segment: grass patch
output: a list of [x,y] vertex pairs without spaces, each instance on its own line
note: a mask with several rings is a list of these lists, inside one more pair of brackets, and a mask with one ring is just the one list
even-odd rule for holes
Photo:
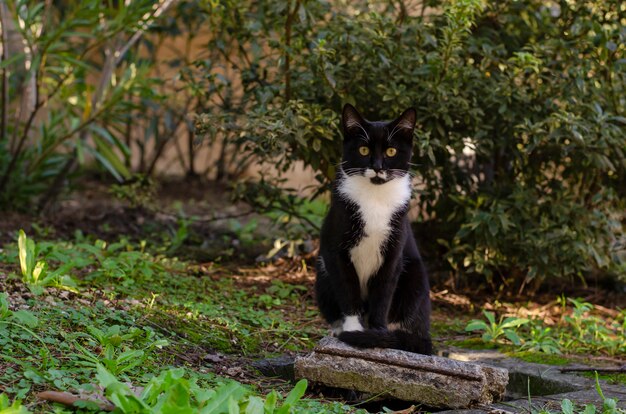
[[454,340],[448,341],[445,343],[452,346],[456,346],[462,348],[474,350],[490,350],[499,348],[495,343],[484,342],[481,338],[468,338],[461,340]]
[[[167,378],[180,393],[170,398],[187,398],[202,406],[201,398],[219,391],[228,376],[259,386],[245,386],[235,402],[244,411],[250,405],[269,404],[268,412],[288,412],[281,408],[287,406],[295,412],[344,412],[354,410],[342,404],[297,397],[271,394],[277,383],[265,384],[253,377],[246,364],[252,359],[292,350],[308,349],[324,333],[318,320],[307,286],[275,280],[249,284],[245,276],[221,267],[196,265],[168,257],[144,243],[134,243],[124,240],[111,244],[82,237],[74,242],[29,242],[27,256],[29,278],[22,277],[18,244],[5,246],[0,252],[0,259],[13,273],[0,275],[0,290],[6,292],[0,299],[0,378],[7,407],[19,402],[27,408],[37,406],[39,412],[64,412],[34,399],[36,393],[44,390],[93,392],[94,383],[120,391],[120,384],[131,383],[144,388],[157,378]],[[33,289],[35,267],[38,263],[61,277],[71,277],[74,282],[71,292],[60,285],[39,284]],[[278,386],[286,394],[291,386]],[[168,395],[169,387],[162,387],[163,395]],[[122,392],[116,399],[130,398]],[[175,368],[184,370],[170,373]]]
[[551,354],[546,354],[541,352],[529,351],[521,351],[515,352],[507,352],[507,355],[527,362],[559,366],[567,365],[571,360],[563,356]]
[[626,310],[613,311],[611,316],[602,315],[592,304],[579,299],[560,297],[557,301],[561,310],[559,319],[553,326],[547,326],[541,318],[528,319],[511,316],[505,318],[502,314],[497,320],[495,313],[483,310],[486,319],[476,319],[469,322],[464,330],[482,332],[481,338],[483,342],[500,346],[511,344],[517,346],[519,351],[534,351],[546,354],[589,354],[615,356],[626,354]]

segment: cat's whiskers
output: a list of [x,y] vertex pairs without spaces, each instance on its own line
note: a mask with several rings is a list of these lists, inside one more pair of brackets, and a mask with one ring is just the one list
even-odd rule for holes
[[338,170],[343,170],[343,165],[347,163],[347,161],[344,161],[340,162],[334,165]]
[[386,171],[388,171],[390,176],[393,177],[403,177],[407,174],[410,178],[414,178],[416,175],[415,173],[409,170],[399,169],[390,169]]
[[350,176],[359,175],[362,173],[363,169],[361,168],[346,168],[348,169],[341,168],[341,170],[346,176]]
[[361,124],[357,122],[353,122],[350,126],[356,126],[360,128],[363,132],[365,136],[365,141],[368,142],[371,140],[367,132]]
[[399,130],[398,128],[399,124],[395,125],[392,131],[388,134],[387,141],[389,143],[393,137]]

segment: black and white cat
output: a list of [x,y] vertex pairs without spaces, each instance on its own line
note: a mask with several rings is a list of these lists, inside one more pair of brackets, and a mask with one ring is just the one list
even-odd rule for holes
[[429,281],[407,217],[411,192],[409,168],[416,115],[415,109],[408,109],[396,120],[389,122],[367,122],[351,104],[343,107],[342,124],[344,138],[342,163],[333,187],[331,206],[322,228],[319,255],[317,262],[316,294],[318,305],[324,318],[330,323],[333,333],[346,343],[360,347],[377,347],[401,349],[422,354],[431,354]]

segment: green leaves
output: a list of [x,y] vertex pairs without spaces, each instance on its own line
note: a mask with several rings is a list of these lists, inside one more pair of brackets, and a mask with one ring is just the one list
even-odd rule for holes
[[96,377],[100,385],[105,388],[107,398],[114,403],[120,413],[134,413],[167,414],[171,413],[230,414],[240,413],[253,414],[288,414],[294,411],[298,403],[306,391],[307,384],[306,380],[299,381],[280,405],[281,396],[273,390],[265,399],[251,394],[250,390],[233,380],[212,389],[199,388],[194,379],[188,380],[186,372],[183,368],[165,370],[158,375],[152,378],[141,392],[134,391],[131,387],[122,383],[102,365],[97,365],[97,373]]
[[484,342],[496,344],[509,343],[519,347],[519,350],[527,350],[549,354],[574,353],[595,353],[613,355],[619,355],[626,352],[626,345],[623,340],[626,330],[626,311],[622,311],[617,317],[608,320],[594,314],[594,306],[589,303],[571,298],[558,298],[562,308],[561,318],[554,325],[545,326],[543,319],[533,319],[510,317],[501,317],[497,320],[493,312],[482,310],[486,320],[471,320],[464,329],[468,332],[482,332],[482,338]]
[[[155,81],[144,68],[126,61],[131,53],[127,53],[152,22],[155,13],[165,5],[142,0],[120,7],[110,7],[105,3],[89,0],[80,4],[70,3],[63,6],[32,1],[9,2],[4,19],[13,20],[14,33],[8,59],[2,61],[0,69],[9,68],[2,93],[11,98],[1,110],[5,115],[16,108],[23,108],[16,122],[6,125],[0,135],[0,148],[7,152],[7,156],[0,157],[0,206],[16,209],[32,209],[32,198],[45,193],[43,204],[60,193],[70,168],[92,160],[83,156],[87,150],[119,181],[131,177],[125,162],[129,156],[128,150],[120,140],[122,130],[135,104],[135,97],[149,98],[155,95],[152,86]],[[108,50],[104,59],[91,59],[92,50]],[[30,93],[18,93],[25,90]]]
[[8,397],[5,393],[0,393],[0,414],[28,414],[31,412],[23,406],[20,401],[17,400],[12,403],[11,404]]
[[520,345],[521,341],[515,330],[523,325],[527,324],[529,320],[525,318],[521,318],[509,317],[505,318],[501,317],[497,323],[493,312],[483,310],[483,313],[488,321],[478,320],[473,320],[466,326],[465,330],[469,332],[478,330],[479,331],[483,331],[482,341],[495,343],[499,342],[499,338],[503,336],[515,345]]
[[33,240],[28,238],[23,230],[19,230],[18,245],[20,267],[22,274],[22,279],[35,294],[42,294],[45,286],[52,286],[70,290],[75,290],[75,283],[67,273],[76,265],[72,262],[66,263],[54,271],[49,271],[46,261],[37,261],[37,257],[38,253],[36,244]]
[[[604,414],[622,414],[626,413],[626,410],[617,407],[617,401],[612,398],[606,398],[600,386],[597,372],[595,372],[596,386],[596,390],[602,402],[601,413]],[[594,414],[598,411],[594,403],[587,404],[583,407],[577,407],[570,399],[563,399],[561,402],[561,414]]]
[[23,278],[29,280],[35,279],[34,275],[35,269],[36,252],[35,248],[35,244],[33,240],[28,239],[24,231],[20,230],[19,232],[18,241],[19,256],[20,266]]

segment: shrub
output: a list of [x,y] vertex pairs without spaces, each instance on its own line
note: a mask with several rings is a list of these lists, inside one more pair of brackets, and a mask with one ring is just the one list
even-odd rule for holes
[[215,75],[213,91],[242,85],[236,106],[217,105],[212,113],[228,114],[228,123],[209,115],[199,118],[200,129],[218,122],[227,138],[237,141],[244,150],[242,157],[254,155],[283,173],[299,160],[317,171],[321,189],[334,177],[342,143],[335,115],[345,102],[352,102],[371,119],[391,118],[412,104],[419,110],[415,162],[422,184],[417,187],[422,215],[441,231],[441,251],[457,273],[483,276],[494,286],[508,280],[518,287],[537,286],[545,278],[583,276],[596,269],[624,274],[614,247],[623,236],[625,175],[624,58],[623,6],[620,1],[550,2],[532,0],[483,3],[477,0],[460,0],[452,2],[433,2],[443,13],[425,14],[409,9],[405,3],[359,3],[348,9],[332,2],[266,2],[261,6],[253,2],[221,3],[213,9],[218,29],[212,46],[239,45],[225,53],[236,74],[227,82]]
[[90,0],[81,2],[45,2],[25,0],[11,0],[2,4],[2,59],[0,67],[2,79],[0,87],[2,94],[0,133],[0,208],[36,209],[32,201],[39,201],[39,208],[43,207],[68,185],[66,181],[85,160],[94,159],[120,181],[131,176],[123,158],[130,156],[127,147],[117,133],[125,123],[136,96],[150,97],[155,80],[148,77],[147,68],[125,59],[127,51],[135,44],[150,22],[163,12],[163,5],[154,6],[154,1],[143,0],[125,3]]
[[[457,275],[479,275],[495,288],[503,282],[510,288],[537,287],[545,278],[582,277],[601,272],[625,275],[624,196],[626,185],[625,134],[624,5],[618,0],[484,2],[480,0],[427,1],[416,7],[409,2],[352,2],[349,7],[339,1],[181,1],[155,30],[160,36],[153,49],[166,37],[186,32],[190,39],[200,26],[211,31],[203,56],[192,65],[187,56],[173,59],[170,65],[179,66],[183,101],[153,91],[154,81],[134,59],[112,59],[94,53],[100,46],[123,53],[164,10],[145,0],[124,6],[99,2],[34,2],[14,0],[3,11],[3,23],[10,19],[27,46],[22,54],[4,53],[2,63],[2,96],[12,98],[2,108],[3,121],[12,113],[17,121],[0,125],[0,207],[29,207],[36,198],[41,208],[60,191],[88,153],[120,180],[128,179],[130,151],[140,150],[141,171],[151,174],[170,134],[184,126],[188,131],[189,159],[178,155],[189,176],[198,175],[193,162],[195,140],[203,135],[221,155],[208,170],[219,179],[235,176],[253,162],[272,172],[256,183],[237,182],[236,194],[266,210],[280,208],[291,214],[303,207],[281,188],[282,176],[299,161],[316,170],[320,195],[335,175],[342,145],[337,116],[344,102],[354,103],[369,118],[392,118],[408,106],[415,106],[419,114],[414,163],[421,182],[416,187],[422,218],[438,231],[439,252]],[[138,108],[147,127],[145,139],[123,140],[132,108]],[[101,77],[98,89],[90,86],[86,74],[97,72]],[[157,144],[153,155],[142,152],[152,139]],[[188,111],[200,111],[193,126],[188,122]],[[229,176],[227,165],[234,166],[236,173]],[[154,64],[154,55],[143,61]]]

